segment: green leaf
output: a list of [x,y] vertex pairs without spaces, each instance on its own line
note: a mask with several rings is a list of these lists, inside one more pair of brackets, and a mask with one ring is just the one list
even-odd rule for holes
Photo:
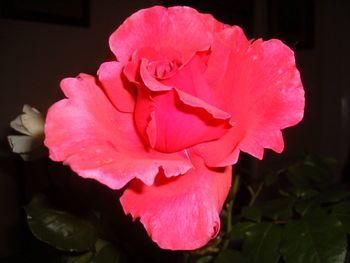
[[102,248],[92,260],[91,263],[126,263],[127,261],[125,255],[116,247],[110,244],[108,244]]
[[295,188],[290,191],[297,197],[297,198],[305,200],[308,199],[315,197],[318,195],[319,195],[319,191],[313,189],[307,188]]
[[309,173],[308,172],[302,164],[298,163],[288,167],[287,172],[287,178],[291,184],[298,188],[308,188],[310,184],[310,181],[307,175]]
[[329,159],[319,157],[315,155],[307,155],[304,160],[300,161],[295,164],[288,167],[287,172],[287,177],[290,182],[295,186],[301,188],[306,188],[310,187],[314,188],[323,189],[328,186],[329,186],[333,179],[331,175],[331,165],[328,160]]
[[266,186],[270,186],[277,182],[279,178],[279,173],[273,172],[268,173],[264,178],[264,181]]
[[279,261],[280,256],[278,251],[281,238],[281,227],[271,223],[260,223],[255,225],[249,232],[248,230],[247,236],[243,244],[243,255],[246,261],[250,263],[275,263]]
[[267,201],[259,205],[259,207],[262,211],[262,215],[267,218],[269,218],[273,220],[283,220],[291,218],[293,214],[292,208],[293,209],[294,200],[293,198],[283,197],[284,198],[280,198],[272,200]]
[[92,252],[88,252],[81,255],[73,256],[68,256],[68,257],[64,259],[66,260],[63,262],[68,263],[89,263],[93,256],[93,254]]
[[342,231],[340,222],[333,216],[323,216],[325,217],[313,218],[306,218],[296,221],[292,221],[287,224],[283,233],[281,252],[286,263],[343,263],[345,259],[347,245],[346,236]]
[[331,191],[323,192],[320,196],[320,203],[336,203],[341,201],[349,197],[350,196],[350,192],[349,191],[339,190],[333,190]]
[[251,222],[242,222],[244,223],[239,223],[233,226],[233,228],[230,235],[233,240],[244,239],[246,235],[256,224],[257,223]]
[[349,251],[346,256],[346,258],[344,262],[345,263],[350,263],[350,258]]
[[325,215],[325,211],[321,209],[319,199],[317,198],[311,198],[313,199],[301,200],[295,203],[294,209],[303,217],[307,216],[312,217],[316,217],[323,216]]
[[343,230],[350,234],[350,202],[344,202],[334,206],[332,210],[333,215],[335,215],[341,223],[343,227]]
[[208,255],[206,256],[201,257],[195,261],[197,262],[195,263],[208,263],[212,261],[213,257],[214,256]]
[[239,251],[231,249],[227,250],[224,250],[220,252],[216,258],[215,257],[214,263],[233,263],[231,262],[238,263],[242,263],[243,261],[243,259],[241,254]]
[[243,218],[256,222],[260,222],[261,221],[262,213],[260,208],[253,206],[255,207],[245,207],[243,208],[241,213]]
[[27,221],[30,229],[34,236],[40,240],[60,250],[75,252],[81,252],[89,250],[93,246],[97,239],[97,231],[89,222],[62,211],[55,210],[42,195],[40,195],[33,198],[33,199],[25,208],[27,215]]

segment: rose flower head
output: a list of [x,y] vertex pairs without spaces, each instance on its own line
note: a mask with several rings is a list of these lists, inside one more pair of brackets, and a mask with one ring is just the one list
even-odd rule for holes
[[281,153],[284,146],[281,129],[297,124],[303,118],[304,92],[292,50],[277,39],[248,41],[240,27],[226,25],[214,19],[211,15],[199,13],[192,8],[179,6],[167,8],[156,6],[133,13],[110,37],[108,44],[117,59],[101,64],[96,77],[85,74],[62,80],[61,87],[67,98],[56,103],[49,109],[45,126],[45,144],[49,148],[51,160],[64,162],[81,177],[92,178],[113,189],[126,188],[120,200],[126,214],[131,214],[134,219],[139,218],[151,238],[162,248],[177,250],[189,250],[201,247],[217,234],[220,228],[219,214],[229,190],[231,182],[231,165],[237,162],[240,150],[261,159],[265,148]]

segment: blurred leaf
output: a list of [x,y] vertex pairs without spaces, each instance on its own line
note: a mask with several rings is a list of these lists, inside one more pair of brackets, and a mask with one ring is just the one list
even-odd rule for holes
[[67,263],[89,263],[93,256],[93,254],[92,252],[88,252],[81,255],[74,256],[70,256],[66,257],[64,262]]
[[264,181],[266,186],[270,186],[276,182],[278,181],[279,177],[279,173],[275,172],[271,172],[269,173],[264,177]]
[[89,250],[93,246],[97,239],[97,231],[90,223],[65,212],[56,210],[52,208],[43,195],[40,195],[33,198],[33,199],[25,208],[27,215],[27,221],[30,229],[35,237],[44,242],[45,242],[58,249],[68,251],[73,251],[80,252]]
[[280,256],[278,251],[281,238],[281,228],[275,224],[269,223],[259,223],[254,226],[251,230],[247,232],[247,236],[243,244],[243,255],[246,261],[250,263],[275,263],[279,261]]
[[345,259],[344,263],[350,263],[350,258],[349,251],[346,255],[346,259]]
[[260,208],[254,206],[252,207],[244,207],[242,210],[241,214],[243,218],[254,221],[255,222],[259,222],[261,221],[262,213]]
[[300,188],[307,188],[309,187],[314,188],[323,189],[328,186],[332,183],[333,179],[331,175],[331,170],[332,166],[327,158],[323,158],[318,156],[309,154],[310,155],[306,155],[304,159],[291,166],[287,168],[287,178],[295,187]]
[[235,240],[240,239],[241,239],[245,238],[246,234],[257,224],[253,222],[242,222],[244,223],[239,223],[233,226],[233,228],[231,232],[231,238]]
[[214,263],[233,263],[231,262],[237,263],[241,263],[244,261],[240,252],[236,250],[228,249],[230,250],[224,250],[220,252],[216,258],[215,257]]
[[91,263],[122,263],[127,262],[125,255],[116,247],[110,244],[108,244],[102,248],[92,260]]
[[341,201],[349,197],[350,197],[350,193],[349,191],[341,190],[331,190],[333,191],[329,191],[323,192],[320,196],[320,203],[336,203]]
[[279,189],[278,192],[282,197],[291,197],[291,194],[288,192],[281,189]]
[[337,160],[333,158],[329,157],[326,157],[314,154],[307,154],[304,159],[304,164],[316,167],[321,170],[330,172],[334,167],[337,163]]
[[343,230],[350,234],[350,202],[343,202],[345,203],[341,203],[334,206],[332,211],[334,215],[338,218],[341,223],[343,227]]
[[303,217],[307,216],[314,217],[323,216],[325,215],[325,211],[321,209],[319,199],[317,198],[311,198],[313,199],[301,200],[297,201],[295,204],[294,209]]
[[319,195],[319,191],[315,190],[316,189],[304,188],[295,188],[291,190],[292,192],[297,198],[302,199],[309,199],[318,195]]
[[287,224],[283,233],[281,252],[286,263],[343,263],[345,258],[347,245],[346,236],[342,231],[340,222],[334,216],[323,216],[325,217],[313,218],[308,218],[290,222]]
[[206,256],[204,256],[196,260],[196,263],[208,263],[212,261],[213,257],[214,256],[208,255]]
[[298,163],[288,167],[287,172],[287,178],[292,185],[298,188],[308,188],[310,184],[310,181],[307,175],[308,175],[307,167],[306,169],[302,164]]
[[283,220],[292,217],[293,213],[292,208],[293,210],[294,198],[283,197],[281,198],[275,199],[267,201],[259,205],[259,207],[262,211],[262,215],[267,218],[269,218],[273,220]]

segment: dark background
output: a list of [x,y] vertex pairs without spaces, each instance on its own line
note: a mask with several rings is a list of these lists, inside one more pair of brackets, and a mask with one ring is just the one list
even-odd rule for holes
[[[277,161],[288,159],[306,152],[312,152],[333,157],[338,160],[337,173],[339,178],[345,178],[349,147],[349,121],[350,77],[348,61],[350,60],[350,38],[349,34],[350,22],[350,0],[287,0],[283,1],[273,0],[203,0],[181,1],[172,0],[158,1],[145,0],[125,1],[60,1],[56,0],[40,9],[40,1],[3,0],[1,5],[0,14],[0,48],[1,52],[0,65],[1,108],[0,113],[0,257],[10,255],[16,252],[19,237],[20,207],[20,193],[18,182],[20,161],[11,152],[7,144],[6,135],[13,133],[9,127],[9,122],[19,114],[25,102],[45,112],[51,104],[63,97],[59,88],[59,82],[62,78],[76,75],[81,72],[94,74],[108,54],[108,38],[111,32],[128,16],[138,9],[158,4],[169,5],[190,5],[204,12],[212,13],[217,19],[229,24],[241,25],[249,38],[280,38],[295,51],[298,68],[300,69],[306,95],[305,118],[298,126],[284,130],[285,151],[280,155],[267,151],[263,162],[248,160],[256,177],[261,169]],[[69,5],[73,2],[77,4],[73,7]],[[78,8],[82,2],[83,9]]]

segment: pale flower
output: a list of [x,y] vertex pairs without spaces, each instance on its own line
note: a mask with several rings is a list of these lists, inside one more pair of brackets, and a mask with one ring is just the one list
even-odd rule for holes
[[44,151],[43,147],[44,129],[44,118],[42,114],[36,109],[26,104],[23,107],[23,113],[11,122],[10,125],[13,129],[24,135],[9,135],[8,140],[13,152],[21,155],[24,160],[34,159],[42,157]]

